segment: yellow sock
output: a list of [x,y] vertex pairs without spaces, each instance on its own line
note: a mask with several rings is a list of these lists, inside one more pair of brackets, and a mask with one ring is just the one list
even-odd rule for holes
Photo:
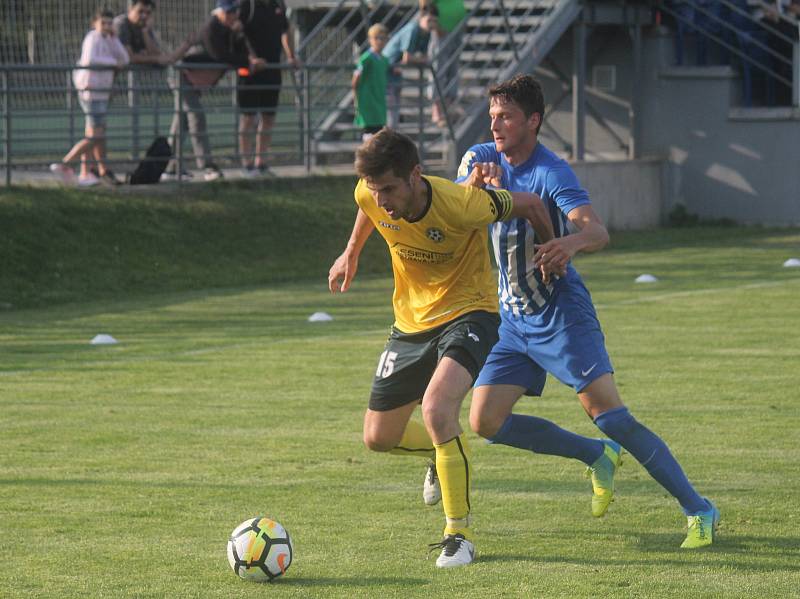
[[423,424],[413,420],[409,420],[400,443],[389,452],[396,455],[417,456],[434,460],[435,456],[434,445],[428,433]]
[[444,532],[445,535],[460,533],[470,540],[469,518],[470,508],[469,492],[470,478],[469,451],[466,439],[466,434],[462,433],[457,437],[443,444],[436,444],[436,467],[441,486],[443,506],[447,522]]

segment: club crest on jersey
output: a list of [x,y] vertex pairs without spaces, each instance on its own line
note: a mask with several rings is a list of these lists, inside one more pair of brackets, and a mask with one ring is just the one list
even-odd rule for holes
[[389,223],[382,221],[379,220],[379,223],[382,227],[398,231],[400,230],[400,226],[392,223]]
[[427,229],[426,234],[428,238],[437,243],[439,243],[443,241],[445,237],[443,232],[440,229],[433,227]]

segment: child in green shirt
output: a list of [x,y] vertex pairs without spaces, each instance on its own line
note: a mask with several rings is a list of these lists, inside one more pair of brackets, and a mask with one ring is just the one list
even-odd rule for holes
[[368,29],[368,40],[371,48],[364,52],[359,59],[356,70],[353,75],[351,85],[354,95],[356,113],[355,124],[363,128],[362,139],[365,141],[386,125],[386,96],[389,62],[381,53],[388,40],[389,34],[388,30],[383,24],[375,24]]

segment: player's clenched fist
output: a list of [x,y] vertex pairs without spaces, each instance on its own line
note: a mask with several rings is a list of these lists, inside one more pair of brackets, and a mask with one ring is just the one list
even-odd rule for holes
[[469,185],[482,188],[488,185],[498,188],[502,187],[502,169],[499,164],[489,162],[483,163],[474,163],[473,168],[467,181]]

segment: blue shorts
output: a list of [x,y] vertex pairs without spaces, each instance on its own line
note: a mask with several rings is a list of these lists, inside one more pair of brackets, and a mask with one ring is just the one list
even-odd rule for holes
[[525,395],[541,396],[548,372],[567,385],[579,392],[601,375],[614,372],[605,347],[604,337],[589,293],[579,277],[567,277],[558,282],[555,295],[543,313],[528,315],[516,315],[502,308],[498,342],[493,348],[474,386],[501,384],[521,386],[526,389]]

